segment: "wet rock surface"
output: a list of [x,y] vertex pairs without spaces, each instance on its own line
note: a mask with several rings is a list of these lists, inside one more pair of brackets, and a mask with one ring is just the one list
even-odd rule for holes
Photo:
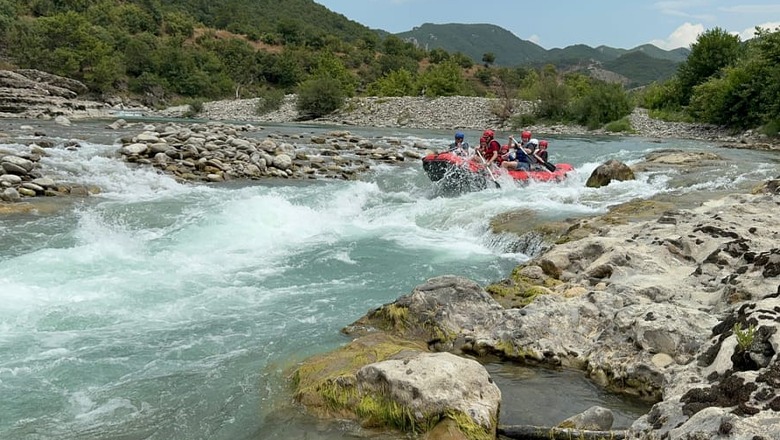
[[[391,304],[380,307],[344,330],[354,336],[378,331],[426,343],[430,350],[477,356],[496,355],[509,360],[535,365],[566,366],[584,369],[595,382],[610,389],[659,401],[650,412],[631,427],[630,438],[714,438],[727,432],[732,438],[772,438],[780,427],[778,387],[780,383],[779,339],[780,313],[777,273],[772,268],[780,226],[773,213],[780,203],[770,190],[753,195],[736,195],[711,201],[696,209],[665,212],[660,218],[616,224],[605,218],[579,220],[591,226],[578,228],[589,232],[559,244],[514,271],[510,278],[485,289],[457,275],[433,278]],[[507,296],[531,298],[512,305]]]

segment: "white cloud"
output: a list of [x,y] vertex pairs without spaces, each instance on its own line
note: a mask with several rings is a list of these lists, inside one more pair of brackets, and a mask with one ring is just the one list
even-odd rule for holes
[[688,47],[695,42],[699,34],[703,33],[705,29],[702,24],[693,24],[686,22],[673,31],[666,39],[660,40],[653,40],[649,43],[661,48],[667,50],[683,47]]
[[[755,36],[755,27],[751,27],[740,32],[734,32],[734,34],[738,35],[742,41],[745,41],[751,39]],[[780,26],[780,22],[767,22],[756,26],[758,27],[772,31],[776,30]]]
[[661,1],[654,3],[653,8],[659,10],[662,14],[680,17],[691,18],[708,21],[715,18],[710,14],[695,14],[687,11],[687,10],[707,5],[707,2],[702,0],[678,0],[676,1]]
[[538,45],[542,45],[540,43],[541,39],[539,35],[535,34],[532,35],[526,38],[526,40],[530,41]]
[[780,14],[780,4],[776,5],[741,5],[735,6],[723,7],[717,8],[721,11],[729,13],[750,14]]

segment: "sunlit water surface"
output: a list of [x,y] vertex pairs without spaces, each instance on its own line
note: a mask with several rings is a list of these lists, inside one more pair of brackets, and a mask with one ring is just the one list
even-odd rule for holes
[[[551,138],[551,160],[572,163],[578,170],[564,183],[521,186],[500,178],[501,188],[443,198],[425,176],[418,161],[376,167],[359,181],[268,181],[214,185],[183,185],[150,169],[130,166],[116,159],[118,133],[103,129],[103,123],[82,123],[68,129],[37,122],[49,137],[86,139],[77,152],[54,148],[42,162],[57,178],[102,188],[102,194],[78,201],[41,201],[38,213],[0,217],[0,439],[247,439],[280,438],[336,439],[360,429],[348,424],[323,424],[303,416],[298,408],[291,407],[287,377],[290,367],[309,356],[334,349],[347,341],[338,331],[380,304],[388,303],[434,275],[460,274],[484,284],[506,277],[513,267],[533,256],[534,246],[519,252],[516,237],[494,236],[486,227],[491,216],[510,210],[531,210],[541,221],[600,214],[619,202],[661,195],[694,203],[717,194],[744,190],[760,180],[777,175],[777,157],[771,153],[723,149],[692,141],[653,141],[635,138]],[[627,427],[648,405],[607,395],[576,372],[533,371],[518,366],[491,364],[487,366],[504,392],[501,424],[553,424],[594,404],[608,406],[616,412],[616,427]],[[614,183],[598,190],[583,185],[596,166],[611,158],[634,164],[648,152],[663,148],[712,150],[726,158],[721,167],[682,175],[671,171],[641,174],[636,181]],[[352,130],[364,136],[390,136],[438,147],[448,141],[450,133],[418,130]],[[20,151],[31,138],[8,121],[0,129],[21,140],[0,147]],[[308,134],[322,132],[325,127],[280,125],[266,130]]]

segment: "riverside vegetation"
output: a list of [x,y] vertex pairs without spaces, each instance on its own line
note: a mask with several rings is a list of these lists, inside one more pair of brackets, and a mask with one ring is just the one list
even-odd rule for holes
[[499,121],[508,121],[514,114],[515,99],[535,102],[533,111],[511,121],[515,128],[546,122],[577,123],[593,129],[610,124],[612,130],[631,129],[625,119],[637,102],[658,116],[710,123],[736,130],[759,128],[768,135],[776,136],[780,123],[780,107],[775,99],[780,89],[777,71],[780,35],[777,30],[760,30],[755,38],[745,42],[717,28],[704,32],[692,46],[690,54],[670,80],[655,83],[643,91],[627,93],[622,86],[591,78],[582,73],[569,73],[551,64],[538,69],[530,66],[497,67],[495,55],[486,50],[479,63],[460,52],[450,53],[438,48],[428,51],[398,37],[371,30],[309,0],[283,2],[231,0],[212,8],[192,0],[127,2],[119,4],[108,0],[85,1],[65,4],[48,1],[0,0],[0,43],[7,49],[1,53],[3,67],[41,70],[84,82],[92,96],[117,102],[139,102],[158,109],[176,101],[191,104],[195,114],[203,101],[231,97],[262,98],[266,109],[280,102],[280,93],[296,93],[301,118],[319,118],[343,107],[346,98],[361,96],[474,96],[499,98],[502,102],[491,109]]
[[[549,238],[559,243],[512,273],[508,279],[485,288],[458,276],[434,277],[393,303],[377,308],[344,330],[357,339],[345,349],[365,348],[356,354],[339,352],[312,359],[292,374],[296,398],[317,413],[353,417],[368,426],[387,426],[418,432],[457,429],[468,438],[493,438],[503,430],[497,426],[500,392],[475,362],[442,351],[475,356],[493,355],[527,364],[580,367],[600,385],[658,400],[650,413],[635,422],[628,434],[635,439],[731,437],[741,439],[769,439],[780,430],[780,380],[777,278],[780,268],[775,210],[778,183],[773,181],[752,193],[709,202],[698,209],[665,211],[649,221],[576,220]],[[488,56],[481,67],[459,54],[429,53],[397,38],[359,32],[341,40],[295,20],[280,20],[273,33],[259,33],[253,23],[228,21],[229,34],[217,28],[243,2],[227,2],[215,14],[193,19],[194,1],[175,11],[156,3],[82,2],[72,9],[47,1],[0,0],[0,28],[10,67],[36,68],[84,81],[91,94],[143,100],[144,104],[161,108],[171,99],[189,100],[191,111],[210,111],[202,100],[246,95],[264,101],[288,102],[279,92],[296,92],[296,117],[346,120],[369,94],[392,100],[424,95],[431,101],[459,95],[490,97],[490,123],[509,127],[572,121],[594,129],[625,119],[624,128],[647,115],[632,108],[637,101],[658,115],[713,123],[725,131],[758,128],[764,137],[777,135],[780,32],[763,31],[746,44],[718,29],[703,33],[673,79],[636,94],[580,74],[564,74],[551,65],[541,69],[492,67]],[[350,179],[349,167],[362,167],[362,160],[344,159],[338,152],[372,151],[378,146],[340,131],[311,141],[332,157],[332,163],[298,154],[289,138],[250,143],[239,134],[250,128],[211,124],[185,126],[143,125],[138,134],[124,140],[121,154],[129,161],[155,166],[186,180],[220,181],[226,178],[333,176]],[[3,152],[2,164],[9,185],[28,189],[19,194],[53,193],[52,184],[33,172],[43,146],[30,146],[24,157]],[[391,140],[382,140],[380,160],[396,161],[405,157]],[[530,103],[530,111],[516,112],[517,102]],[[550,316],[562,317],[551,325]]]

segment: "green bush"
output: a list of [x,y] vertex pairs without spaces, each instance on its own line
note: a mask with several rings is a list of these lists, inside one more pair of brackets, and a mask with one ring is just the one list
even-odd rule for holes
[[387,74],[372,83],[368,87],[368,94],[375,96],[408,96],[416,94],[415,78],[408,70],[402,69]]
[[612,84],[600,82],[595,82],[589,92],[588,92],[579,100],[575,103],[573,112],[577,121],[591,129],[598,128],[609,122],[616,121],[630,114],[632,110],[632,103],[630,98],[619,84]]
[[531,125],[535,125],[538,121],[538,119],[535,114],[531,113],[524,113],[517,115],[510,118],[510,125],[514,131],[524,128]]
[[418,79],[418,88],[423,91],[425,95],[430,97],[445,96],[468,95],[466,82],[461,69],[458,65],[451,61],[447,61],[440,64],[430,66]]
[[490,86],[493,81],[493,77],[492,70],[485,68],[480,68],[474,75],[483,85]]
[[663,83],[653,83],[645,87],[638,95],[638,105],[645,108],[653,110],[658,110],[662,109],[669,110],[673,112],[680,112],[682,109],[680,98],[682,95],[680,80],[675,77]]
[[202,100],[198,99],[191,99],[186,102],[189,107],[188,111],[185,112],[183,116],[186,118],[194,118],[203,111],[204,104]]
[[768,122],[762,126],[760,132],[770,137],[777,137],[780,133],[780,120],[776,119]]
[[345,98],[344,92],[341,85],[338,80],[325,76],[313,77],[303,82],[298,88],[297,108],[302,117],[312,119],[327,115],[338,109],[343,105]]
[[628,133],[635,132],[628,118],[625,117],[618,120],[607,123],[604,128],[607,132],[611,132],[615,133],[622,132]]
[[255,111],[257,115],[263,115],[279,109],[284,101],[285,94],[283,90],[277,89],[266,89],[257,94],[259,98]]
[[567,120],[569,114],[570,96],[569,91],[566,85],[558,82],[557,77],[553,75],[543,75],[540,79],[537,85],[538,97],[539,101],[536,106],[535,111],[536,116],[541,119],[555,121]]

